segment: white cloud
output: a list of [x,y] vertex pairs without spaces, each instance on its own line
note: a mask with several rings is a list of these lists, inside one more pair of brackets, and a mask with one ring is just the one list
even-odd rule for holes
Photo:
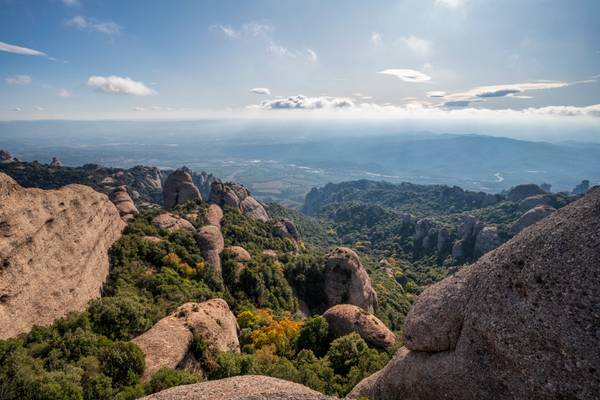
[[427,97],[434,98],[440,98],[445,96],[446,94],[446,92],[442,91],[429,91],[426,93]]
[[252,22],[253,23],[247,23],[242,26],[242,30],[248,35],[256,37],[262,36],[266,36],[274,31],[274,27],[271,25]]
[[18,112],[22,111],[22,108],[20,107],[13,107],[11,110],[11,111]]
[[44,111],[44,108],[39,106],[36,106],[33,108],[37,111]]
[[217,31],[221,33],[230,39],[239,39],[243,37],[268,37],[268,35],[274,31],[274,27],[272,25],[261,23],[251,22],[242,25],[239,29],[234,28],[229,25],[212,25],[209,29],[212,31]]
[[241,34],[230,26],[220,25],[214,25],[209,28],[212,30],[217,30],[224,34],[227,38],[234,39],[240,38]]
[[557,81],[540,81],[538,82],[530,82],[476,87],[465,92],[456,93],[443,96],[447,101],[445,104],[452,107],[467,107],[471,102],[482,101],[491,98],[507,97],[520,98],[531,98],[528,96],[519,95],[527,91],[555,89],[568,86],[572,83]]
[[389,69],[380,71],[376,73],[394,76],[406,82],[417,83],[421,83],[426,82],[431,80],[431,77],[419,71],[408,69]]
[[65,23],[67,26],[74,27],[81,30],[93,31],[102,33],[111,36],[120,34],[122,30],[121,26],[114,22],[102,22],[97,20],[93,18],[89,18],[82,16],[78,15],[66,21]]
[[63,4],[68,7],[78,7],[81,5],[79,0],[62,0]]
[[314,63],[318,62],[318,57],[317,53],[313,50],[309,48],[306,50],[307,54],[308,60]]
[[67,98],[72,97],[72,96],[71,92],[66,89],[63,88],[59,90],[58,93],[57,93],[59,97]]
[[383,44],[383,40],[381,34],[377,32],[372,32],[370,38],[371,43],[375,46],[382,46]]
[[271,92],[269,88],[262,88],[258,87],[260,88],[254,88],[250,90],[251,92],[252,93],[262,95],[271,95]]
[[30,76],[28,75],[15,75],[17,76],[9,77],[5,78],[6,83],[12,85],[26,85],[30,84],[32,80]]
[[257,106],[252,106],[249,108],[254,108],[274,110],[279,109],[304,109],[308,110],[325,109],[331,109],[352,108],[356,105],[353,100],[345,97],[334,97],[326,96],[308,97],[300,94],[295,96],[291,96],[286,98],[271,100],[266,100]]
[[279,56],[285,56],[293,58],[296,58],[296,53],[291,51],[287,48],[283,46],[274,43],[270,43],[267,49],[268,52]]
[[435,5],[438,6],[442,6],[452,8],[458,8],[464,6],[466,2],[466,0],[435,0]]
[[0,51],[12,53],[16,54],[36,56],[46,56],[46,53],[36,50],[9,44],[4,42],[0,42]]
[[87,80],[87,85],[94,88],[98,91],[114,94],[123,94],[141,96],[156,95],[156,91],[148,87],[142,82],[133,80],[127,77],[111,76],[104,77],[102,76],[92,76]]
[[145,110],[145,108],[140,106],[137,106],[133,108],[133,111],[140,112],[146,111]]
[[429,57],[432,52],[432,46],[431,42],[423,38],[418,37],[414,35],[408,35],[410,36],[401,37],[400,40],[403,44],[407,46],[411,51],[419,56],[424,57]]

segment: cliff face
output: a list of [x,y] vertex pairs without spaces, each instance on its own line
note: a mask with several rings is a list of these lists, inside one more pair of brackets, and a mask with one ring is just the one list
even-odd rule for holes
[[119,237],[125,225],[115,207],[104,194],[99,193],[88,187],[79,185],[69,185],[57,190],[25,189],[18,185],[12,178],[0,173],[0,338],[8,338],[29,330],[34,324],[46,325],[72,311],[83,310],[89,300],[99,296],[101,287],[109,271],[108,249]]

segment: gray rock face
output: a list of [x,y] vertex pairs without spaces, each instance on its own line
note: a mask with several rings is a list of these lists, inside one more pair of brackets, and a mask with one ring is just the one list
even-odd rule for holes
[[479,231],[476,237],[475,243],[474,250],[476,256],[480,256],[500,246],[503,243],[498,234],[498,229],[495,227],[485,227],[480,231]]
[[600,314],[600,282],[597,278],[600,255],[600,189],[593,191],[583,198],[559,210],[495,250],[485,255],[476,263],[462,269],[452,276],[428,288],[420,295],[407,316],[404,329],[405,345],[376,377],[359,385],[349,398],[359,393],[375,400],[403,398],[407,400],[448,399],[594,399],[600,391],[598,368],[600,364],[598,321]]
[[182,169],[179,169],[170,174],[167,178],[163,188],[163,202],[165,208],[169,209],[192,200],[201,200],[202,198],[198,189],[194,184],[191,175],[186,171]]
[[575,187],[571,193],[575,195],[584,194],[588,192],[590,188],[590,181],[588,180],[582,180],[582,182],[576,186]]
[[247,188],[240,184],[232,182],[228,182],[224,183],[219,181],[214,181],[211,186],[209,201],[222,207],[226,205],[240,210],[246,214],[262,221],[269,221],[269,216],[263,205],[258,202],[255,198],[251,196]]
[[533,184],[521,184],[523,185],[518,185],[514,187],[509,191],[508,196],[508,200],[515,202],[518,202],[526,198],[531,196],[543,194],[547,194],[542,188],[537,185]]
[[356,331],[369,345],[385,349],[392,347],[395,342],[395,335],[378,318],[356,306],[348,304],[341,304],[329,308],[322,316],[328,321],[330,334],[334,339],[351,333]]
[[49,167],[63,167],[64,165],[61,160],[56,157],[53,157],[49,165],[51,166]]
[[270,377],[253,375],[247,375],[209,381],[196,384],[174,387],[142,398],[142,400],[335,400],[334,398],[324,395],[305,386],[285,380]]
[[375,292],[371,285],[371,281],[358,256],[353,250],[343,247],[338,247],[325,257],[325,292],[329,307],[339,304],[352,304],[362,308],[372,313],[377,306],[377,297]]
[[220,275],[222,271],[221,266],[221,261],[220,256],[224,248],[224,239],[219,228],[211,225],[207,225],[199,229],[197,236],[197,242],[200,250],[203,257],[211,267],[215,273]]
[[438,252],[440,253],[446,250],[446,249],[449,245],[450,235],[447,229],[443,228],[438,232],[436,246]]
[[416,222],[415,227],[415,240],[420,240],[424,238],[428,235],[430,229],[432,228],[433,224],[431,220],[427,218],[423,219],[421,219]]
[[15,161],[13,157],[8,151],[0,150],[0,163],[7,164]]
[[539,194],[541,195],[536,195],[528,197],[520,201],[518,206],[520,210],[524,212],[541,205],[554,206],[554,197],[550,194]]
[[537,206],[523,214],[518,220],[514,222],[510,229],[512,234],[516,234],[520,232],[527,227],[534,224],[556,211],[553,207],[547,206]]
[[126,186],[120,186],[111,193],[109,197],[110,199],[117,208],[122,219],[126,222],[131,221],[139,212],[132,199],[128,194]]
[[87,186],[69,185],[57,190],[45,190],[21,187],[12,178],[0,173],[0,340],[28,331],[34,324],[47,325],[71,311],[83,311],[90,300],[100,296],[100,290],[109,272],[108,250],[114,242],[118,240],[125,225],[120,218],[117,210],[105,195],[97,192]]
[[236,319],[225,301],[221,299],[212,299],[202,303],[186,303],[179,307],[170,315],[160,320],[148,331],[132,340],[137,344],[145,355],[146,367],[142,379],[146,381],[162,368],[175,368],[188,356],[190,344],[194,335],[200,336],[210,351],[227,352],[239,352],[239,343],[237,335],[238,328]]
[[480,221],[475,217],[471,215],[468,215],[464,217],[462,222],[458,229],[458,239],[453,243],[452,252],[453,257],[460,259],[467,257],[473,253],[477,235],[483,227]]

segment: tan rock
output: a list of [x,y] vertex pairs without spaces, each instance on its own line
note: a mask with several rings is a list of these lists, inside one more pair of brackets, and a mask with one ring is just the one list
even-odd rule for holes
[[362,308],[373,314],[377,304],[377,296],[371,285],[371,281],[358,256],[353,250],[343,247],[338,247],[325,257],[325,293],[329,307],[339,304],[352,304]]
[[126,186],[118,186],[109,196],[109,198],[117,208],[121,216],[124,221],[132,220],[139,212],[132,199],[128,193]]
[[370,345],[384,349],[392,347],[395,342],[395,335],[387,328],[383,322],[373,315],[356,306],[348,304],[340,304],[330,308],[322,315],[329,322],[329,331],[333,338],[337,338],[351,333],[356,332]]
[[221,263],[220,256],[224,248],[224,240],[219,228],[211,225],[207,225],[199,229],[197,236],[197,242],[200,250],[203,257],[212,268],[215,273],[221,274]]
[[209,197],[209,201],[220,206],[224,206],[226,205],[238,209],[250,216],[263,221],[269,220],[269,216],[264,206],[251,196],[247,188],[240,184],[232,182],[221,183],[219,180],[211,183],[211,189]]
[[527,227],[534,224],[552,214],[556,209],[552,207],[541,205],[533,208],[523,214],[518,220],[514,222],[510,229],[511,233],[517,234]]
[[88,301],[99,296],[101,288],[109,272],[108,248],[120,237],[124,225],[117,210],[104,194],[100,194],[89,187],[80,185],[69,185],[57,190],[25,189],[18,185],[12,178],[0,173],[0,339],[11,337],[28,330],[35,324],[47,325],[71,311],[80,311],[86,308]]
[[251,256],[249,252],[247,250],[240,246],[233,246],[229,247],[229,249],[234,255],[234,260],[237,262],[242,263],[246,263],[250,261],[251,260]]
[[600,393],[600,381],[598,377],[599,353],[592,350],[600,348],[600,337],[597,333],[600,284],[597,275],[600,261],[600,193],[599,188],[579,200],[557,211],[495,250],[484,255],[478,262],[460,270],[452,276],[428,288],[420,295],[407,316],[404,329],[405,345],[375,378],[359,384],[360,393],[367,394],[371,400],[394,399],[418,400],[439,399],[555,399],[562,398],[593,399]]
[[206,214],[206,218],[208,222],[209,225],[216,226],[217,228],[221,228],[221,223],[223,216],[223,212],[220,206],[215,204],[210,204],[207,210]]
[[324,395],[305,386],[285,380],[265,376],[251,375],[246,375],[175,387],[142,398],[142,400],[334,400],[334,398]]
[[198,188],[194,185],[191,174],[182,169],[180,169],[175,171],[167,177],[163,189],[163,201],[165,208],[169,209],[192,200],[201,200],[202,198]]
[[194,226],[187,220],[176,215],[169,213],[161,213],[152,220],[152,224],[162,229],[172,232],[182,229],[187,231],[194,232],[195,230]]

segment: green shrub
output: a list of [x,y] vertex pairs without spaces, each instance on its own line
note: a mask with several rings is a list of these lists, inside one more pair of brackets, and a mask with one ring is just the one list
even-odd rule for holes
[[192,372],[185,370],[177,370],[166,368],[162,368],[156,372],[145,386],[146,394],[152,394],[168,388],[176,386],[196,383],[202,380],[200,376]]
[[137,345],[131,342],[118,341],[101,349],[99,356],[102,368],[104,374],[112,378],[113,383],[119,386],[128,386],[137,383],[139,376],[143,373],[145,366],[145,362],[144,355]]

